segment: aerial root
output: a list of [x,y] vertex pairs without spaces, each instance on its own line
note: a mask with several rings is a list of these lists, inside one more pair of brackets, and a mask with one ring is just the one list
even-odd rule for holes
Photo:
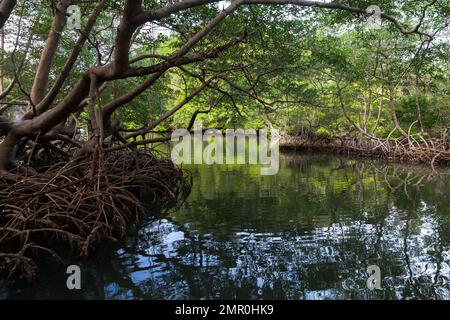
[[106,155],[100,166],[93,166],[91,161],[77,165],[76,170],[55,165],[44,173],[35,173],[29,176],[12,172],[0,177],[0,272],[10,277],[15,276],[31,279],[35,277],[39,264],[39,258],[48,257],[59,263],[72,259],[86,257],[101,243],[105,241],[115,242],[123,237],[131,223],[138,221],[143,214],[147,203],[156,211],[160,208],[168,208],[179,204],[189,193],[190,185],[182,170],[176,167],[169,159],[156,157],[152,155],[135,152],[116,152]]
[[351,154],[368,157],[375,157],[388,159],[392,161],[397,161],[428,164],[434,169],[435,164],[450,164],[450,151],[446,149],[443,141],[439,140],[420,141],[409,139],[383,139],[370,136],[362,139],[354,137],[348,137],[336,139],[305,139],[301,137],[291,136],[283,136],[280,143],[280,148],[291,149],[308,149],[324,151],[330,151],[338,153]]

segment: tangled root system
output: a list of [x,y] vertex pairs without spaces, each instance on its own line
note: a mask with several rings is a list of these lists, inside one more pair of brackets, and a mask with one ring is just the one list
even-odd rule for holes
[[168,208],[178,204],[189,194],[190,184],[182,170],[176,167],[169,159],[156,157],[150,154],[134,152],[115,152],[107,154],[100,168],[95,162],[80,163],[74,168],[68,168],[56,165],[42,173],[27,174],[9,173],[0,178],[0,273],[9,276],[18,276],[33,280],[38,269],[40,258],[47,256],[57,262],[63,263],[70,259],[86,257],[103,241],[116,241],[124,236],[130,224],[142,217],[147,203],[153,208]]
[[438,139],[431,139],[418,141],[411,136],[399,139],[383,139],[371,136],[365,138],[347,137],[332,139],[306,139],[302,137],[292,136],[283,136],[280,143],[280,147],[286,149],[307,149],[323,151],[330,151],[334,153],[349,154],[366,157],[375,157],[387,159],[394,161],[428,164],[430,164],[434,170],[434,164],[450,165],[450,149],[447,150],[445,141]]

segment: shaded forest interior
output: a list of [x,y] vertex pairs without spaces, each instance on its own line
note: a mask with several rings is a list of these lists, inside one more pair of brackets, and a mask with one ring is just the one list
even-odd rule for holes
[[182,203],[191,188],[188,175],[157,148],[168,142],[172,131],[179,128],[191,129],[195,121],[201,121],[204,128],[277,128],[283,133],[284,145],[293,148],[308,147],[425,163],[433,167],[450,162],[449,36],[448,20],[450,9],[448,0],[382,0],[374,7],[370,1],[239,0],[231,1],[199,0],[50,1],[0,0],[0,272],[34,279],[38,266],[37,257],[46,256],[63,263],[89,254],[104,241],[117,241],[123,237],[128,226],[142,215],[146,204],[154,208],[169,208]]

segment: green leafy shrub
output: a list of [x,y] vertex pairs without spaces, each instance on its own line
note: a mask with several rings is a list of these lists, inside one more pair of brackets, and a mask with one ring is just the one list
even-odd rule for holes
[[316,137],[319,139],[328,139],[332,137],[331,133],[325,128],[321,127],[316,130]]

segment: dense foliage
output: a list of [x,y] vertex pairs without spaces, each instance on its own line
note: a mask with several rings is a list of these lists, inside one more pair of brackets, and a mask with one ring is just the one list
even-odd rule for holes
[[[399,136],[405,132],[420,132],[441,138],[450,121],[449,76],[449,37],[446,18],[450,11],[447,1],[376,1],[382,12],[395,17],[409,30],[419,23],[421,32],[403,35],[392,22],[384,20],[379,28],[370,27],[369,15],[336,10],[289,5],[283,6],[243,5],[218,25],[191,50],[205,51],[246,35],[240,43],[221,53],[219,58],[170,69],[150,88],[115,112],[113,117],[127,128],[139,128],[157,119],[191,93],[203,81],[209,77],[215,77],[209,85],[170,119],[160,123],[157,129],[162,130],[187,127],[194,112],[201,111],[196,119],[204,122],[204,127],[227,127],[262,128],[270,123],[285,133],[319,137],[327,137],[366,133],[380,137]],[[21,111],[29,106],[28,98],[44,42],[50,29],[56,5],[55,1],[32,2],[19,1],[13,14],[3,29],[4,44],[2,50],[2,89],[6,88],[16,76],[16,83],[2,107],[2,112],[8,119],[19,119]],[[138,61],[136,65],[145,66],[173,53],[196,32],[200,31],[229,2],[221,1],[178,12],[158,21],[152,21],[140,27],[133,40],[130,51],[130,58],[150,54],[149,58]],[[70,75],[58,96],[62,98],[75,84],[85,70],[95,65],[103,65],[110,62],[116,34],[115,29],[119,23],[122,9],[121,1],[108,1],[107,8],[102,11]],[[49,81],[56,79],[77,39],[77,32],[66,28],[62,33],[60,44],[54,59]],[[101,93],[100,100],[104,103],[127,93],[142,82],[139,76],[114,82]],[[80,2],[83,26],[95,6],[93,2]],[[79,117],[81,132],[88,132],[89,115],[86,108]],[[145,9],[157,8],[172,3],[167,1],[144,1]],[[348,5],[364,9],[373,3],[369,1],[343,1]]]

